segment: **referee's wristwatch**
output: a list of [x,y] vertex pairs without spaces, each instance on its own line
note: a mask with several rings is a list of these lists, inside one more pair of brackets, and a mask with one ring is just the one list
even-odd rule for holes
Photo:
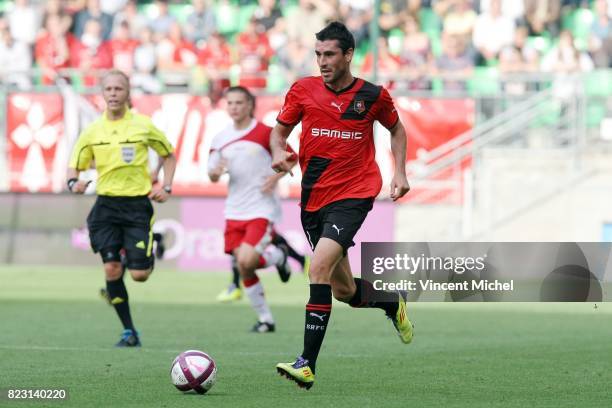
[[74,178],[74,177],[67,180],[67,186],[69,191],[71,192],[74,190],[72,190],[74,186],[78,181],[78,178]]
[[166,186],[163,186],[163,190],[168,194],[171,194],[172,192],[172,187],[168,185],[164,185]]

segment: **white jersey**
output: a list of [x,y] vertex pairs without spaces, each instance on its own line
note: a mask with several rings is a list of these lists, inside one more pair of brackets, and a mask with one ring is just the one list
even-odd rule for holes
[[208,163],[208,169],[210,170],[216,167],[222,158],[227,161],[227,170],[229,174],[229,189],[224,212],[225,218],[229,220],[248,220],[258,218],[264,218],[274,223],[280,222],[281,212],[280,200],[276,188],[272,194],[262,192],[262,188],[266,180],[275,174],[271,167],[272,160],[269,145],[271,128],[253,119],[248,128],[239,130],[235,129],[233,123],[213,138]]

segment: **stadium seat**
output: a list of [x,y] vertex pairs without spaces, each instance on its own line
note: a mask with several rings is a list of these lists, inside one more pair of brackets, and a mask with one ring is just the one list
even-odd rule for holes
[[607,112],[606,101],[612,94],[612,72],[608,70],[599,70],[585,74],[584,84],[585,93],[587,98],[586,113],[586,122],[588,127],[597,127],[606,116]]
[[439,37],[441,29],[441,21],[439,17],[431,8],[424,7],[419,10],[418,15],[421,31],[426,33],[430,38],[435,37]]
[[562,18],[562,27],[571,31],[574,37],[576,47],[581,50],[585,50],[587,47],[592,25],[595,17],[592,10],[585,8],[580,8],[565,14]]
[[540,55],[544,55],[552,48],[552,43],[551,39],[547,36],[530,36],[527,40],[527,46],[528,46],[538,51]]
[[193,68],[190,78],[188,87],[191,94],[204,95],[209,92],[209,82],[204,67],[199,65]]
[[586,110],[586,123],[588,127],[599,127],[602,121],[606,116],[607,110],[605,105],[599,97],[597,100],[589,100]]
[[[168,6],[168,13],[176,18],[179,22],[184,23],[193,10],[193,6],[190,4],[179,4],[169,3]],[[156,5],[153,3],[147,3],[145,4],[139,4],[138,9],[140,14],[144,14],[147,18],[152,19],[156,17],[157,13]]]
[[534,128],[546,127],[551,126],[556,126],[560,120],[562,111],[560,101],[557,99],[550,99],[550,100],[542,102],[542,104],[537,108],[539,112],[537,117],[531,122],[529,127]]
[[70,82],[73,89],[78,93],[84,92],[85,86],[82,75],[81,74],[77,72],[73,72],[70,76]]
[[237,18],[238,12],[236,7],[228,3],[217,5],[214,6],[214,11],[217,21],[218,26],[218,30],[222,35],[226,36],[230,36],[238,32],[239,26],[239,19]]
[[296,4],[288,4],[287,6],[283,7],[282,6],[281,12],[283,16],[285,18],[291,15],[296,12],[299,8],[300,7]]
[[388,39],[388,44],[389,52],[393,55],[398,55],[401,53],[404,39],[404,34],[402,30],[397,28],[393,29],[389,32]]
[[148,19],[151,19],[155,17],[156,13],[156,6],[152,3],[147,3],[145,4],[139,4],[137,8],[138,8],[138,13],[141,14],[145,15]]
[[275,64],[270,64],[268,68],[266,92],[273,94],[277,94],[282,92],[283,90],[287,89],[287,85],[284,74],[281,67]]
[[435,37],[430,37],[431,50],[434,57],[439,57],[442,53],[442,44],[441,40],[439,36]]
[[357,50],[355,50],[352,62],[354,66],[358,69],[360,69],[370,48],[370,44],[369,40],[365,40],[358,44],[356,49]]
[[237,28],[238,32],[242,32],[253,15],[254,12],[257,7],[258,6],[254,4],[250,4],[252,5],[240,6],[238,13],[238,26]]
[[238,85],[240,80],[240,66],[237,64],[233,64],[230,68],[229,73],[229,77],[231,85],[234,86]]
[[433,94],[438,96],[443,95],[444,91],[444,83],[442,79],[440,78],[432,78],[431,85]]
[[500,90],[499,73],[498,69],[495,67],[475,67],[472,77],[467,82],[468,90],[472,96],[492,95],[497,94]]
[[597,70],[590,73],[585,73],[585,91],[588,96],[599,96],[608,97],[612,95],[612,71],[608,70]]
[[169,14],[173,15],[179,22],[184,23],[186,22],[187,18],[193,11],[193,6],[190,4],[174,4],[170,3],[168,7]]

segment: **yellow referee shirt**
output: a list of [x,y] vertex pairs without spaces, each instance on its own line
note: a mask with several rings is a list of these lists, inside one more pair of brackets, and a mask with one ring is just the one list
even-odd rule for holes
[[153,148],[160,156],[165,157],[173,152],[173,148],[163,133],[153,125],[149,117],[131,112],[127,110],[123,118],[115,121],[108,120],[105,113],[82,132],[74,147],[69,166],[80,171],[88,170],[93,159],[98,175],[96,191],[98,195],[113,196],[140,196],[147,195],[152,187],[148,166],[148,147]]

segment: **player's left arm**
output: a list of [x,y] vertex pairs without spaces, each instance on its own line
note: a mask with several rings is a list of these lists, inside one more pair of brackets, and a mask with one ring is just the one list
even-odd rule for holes
[[172,152],[166,156],[162,158],[162,165],[164,176],[162,185],[158,185],[153,187],[148,197],[154,201],[162,203],[168,200],[169,196],[171,192],[173,180],[177,162],[176,157]]
[[84,194],[87,188],[91,182],[91,180],[79,180],[80,171],[75,168],[69,167],[67,171],[67,185],[69,191],[75,194]]
[[410,189],[406,174],[405,164],[407,140],[406,133],[396,108],[390,95],[386,89],[382,88],[378,103],[377,104],[379,108],[376,117],[379,122],[390,131],[391,137],[391,148],[394,159],[395,169],[390,188],[390,197],[395,201],[404,196]]
[[152,148],[159,154],[162,161],[162,166],[164,174],[162,185],[155,186],[149,194],[149,198],[154,201],[162,203],[167,201],[171,192],[173,180],[177,163],[173,148],[163,133],[152,124],[150,126],[150,132],[148,140],[148,145]]
[[411,189],[407,179],[405,161],[406,156],[407,140],[405,129],[399,118],[396,124],[390,129],[391,139],[391,148],[395,165],[394,175],[391,182],[390,195],[394,202],[395,201],[403,196]]
[[152,170],[151,169],[150,175],[152,184],[157,184],[159,181],[159,174],[163,167],[164,158],[158,155],[158,159],[156,167]]

